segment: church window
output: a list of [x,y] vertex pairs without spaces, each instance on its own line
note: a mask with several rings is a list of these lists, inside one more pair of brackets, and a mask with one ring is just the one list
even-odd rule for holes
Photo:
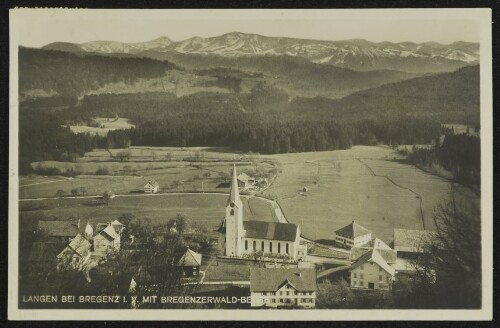
[[264,241],[262,241],[261,244],[261,249],[263,253],[264,251]]
[[245,250],[248,250],[248,240],[245,240]]
[[253,251],[257,250],[256,249],[256,241],[253,241]]
[[289,243],[286,243],[286,254],[289,254]]
[[272,248],[272,242],[270,242],[269,246],[269,250],[272,254],[273,249]]
[[230,215],[233,216],[234,216],[234,209],[231,209],[230,211]]
[[282,243],[278,242],[278,253],[281,253],[281,244]]

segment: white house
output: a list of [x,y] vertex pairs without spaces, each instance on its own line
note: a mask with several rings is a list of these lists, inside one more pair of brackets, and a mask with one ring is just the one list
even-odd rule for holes
[[241,173],[237,176],[238,186],[241,187],[246,188],[255,184],[255,178],[253,177],[251,177],[245,173]]
[[368,230],[357,223],[353,220],[350,224],[335,231],[335,242],[338,246],[349,249],[353,247],[357,247],[361,246],[370,242],[372,238],[372,233]]
[[193,276],[197,276],[199,274],[199,270],[202,262],[202,254],[195,252],[188,247],[186,251],[182,256],[177,262],[177,266],[182,267],[184,275],[189,277]]
[[252,268],[250,272],[251,307],[272,307],[270,308],[287,307],[315,308],[317,286],[316,281],[316,272],[314,268]]
[[257,252],[266,257],[286,258],[295,261],[307,254],[307,248],[300,244],[300,230],[299,226],[295,224],[271,222],[259,221],[243,221],[243,205],[239,195],[236,168],[234,165],[232,183],[230,196],[227,203],[226,210],[226,214],[221,231],[225,233],[224,243],[225,253],[226,256],[237,257],[251,256]]
[[111,224],[98,224],[96,231],[97,231],[93,238],[93,247],[96,254],[102,255],[106,255],[110,252],[116,252],[120,250],[121,245],[121,230],[118,232],[119,226]]
[[157,193],[159,190],[159,184],[157,181],[153,180],[149,180],[144,187],[144,192],[147,193]]
[[350,272],[351,284],[351,288],[366,289],[388,290],[392,289],[392,284],[395,277],[395,269],[387,262],[382,253],[384,253],[384,249],[371,248],[358,258],[355,261],[351,266]]

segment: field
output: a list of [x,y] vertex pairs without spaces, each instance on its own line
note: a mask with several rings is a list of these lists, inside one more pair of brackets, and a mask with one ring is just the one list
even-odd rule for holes
[[100,127],[94,127],[82,125],[78,125],[70,126],[71,131],[74,133],[88,133],[102,136],[106,136],[109,131],[123,129],[129,129],[135,126],[133,124],[129,123],[128,119],[124,118],[95,118],[94,120]]
[[[385,147],[356,146],[349,150],[326,152],[274,155],[269,157],[282,164],[282,171],[273,184],[265,193],[276,197],[286,216],[291,222],[299,224],[304,237],[316,240],[332,240],[334,231],[355,220],[360,224],[373,232],[374,236],[388,242],[392,240],[393,228],[424,229],[434,229],[432,218],[435,207],[450,191],[450,181],[425,173],[415,167],[392,161],[399,156],[392,149]],[[303,187],[309,188],[307,192],[302,191]]]
[[[122,214],[131,213],[141,219],[149,218],[153,225],[166,223],[177,214],[185,214],[189,219],[189,225],[194,229],[203,227],[210,231],[217,229],[225,215],[225,208],[228,196],[221,194],[191,194],[187,195],[177,194],[160,194],[152,195],[137,194],[125,196],[117,196],[107,205],[91,205],[91,198],[67,198],[43,200],[28,200],[20,202],[20,214],[21,220],[36,220],[42,217],[54,219],[77,221],[79,219],[83,222],[110,222],[119,218]],[[249,200],[247,197],[242,197],[245,220],[253,220],[274,221],[270,206],[266,201],[255,198]]]
[[[355,220],[373,232],[374,236],[391,243],[394,228],[419,229],[434,229],[433,218],[434,209],[450,192],[450,180],[426,173],[413,166],[403,164],[395,160],[403,158],[396,151],[388,147],[356,146],[349,150],[272,155],[236,154],[223,149],[199,148],[178,148],[130,147],[127,161],[120,162],[116,157],[122,150],[98,150],[88,153],[76,163],[43,162],[37,165],[57,167],[62,170],[70,168],[83,170],[94,175],[79,175],[73,178],[32,176],[21,178],[19,196],[24,199],[70,195],[72,189],[84,188],[86,195],[101,195],[108,189],[118,195],[108,207],[88,206],[89,198],[23,201],[20,207],[22,217],[32,218],[42,215],[68,219],[112,220],[124,213],[131,213],[141,218],[150,218],[156,222],[161,222],[182,212],[192,219],[194,225],[202,225],[211,229],[217,226],[224,215],[224,209],[227,196],[210,194],[176,195],[142,195],[141,190],[146,181],[153,178],[160,183],[160,193],[195,192],[214,192],[229,193],[229,172],[235,160],[238,172],[258,169],[267,173],[271,182],[274,174],[270,174],[276,167],[279,173],[271,186],[261,192],[264,196],[276,199],[290,222],[299,224],[304,237],[315,240],[332,241],[334,231]],[[276,220],[273,211],[268,203],[257,198],[244,199],[246,219]],[[95,175],[95,171],[104,167],[110,175]],[[461,192],[469,198],[478,198],[463,187]]]
[[[47,161],[31,163],[34,169],[46,169],[55,168],[64,174],[70,171],[79,174],[73,178],[57,177],[43,177],[35,175],[21,178],[19,195],[21,199],[26,198],[54,197],[59,190],[63,191],[65,195],[70,195],[71,189],[85,187],[87,195],[101,195],[107,190],[111,190],[116,194],[136,193],[141,191],[147,180],[154,179],[160,184],[160,192],[185,191],[206,191],[229,192],[228,177],[234,161],[236,162],[238,173],[244,172],[251,173],[256,169],[269,173],[273,167],[272,163],[263,161],[259,155],[250,155],[230,153],[222,149],[201,148],[145,147],[132,147],[126,150],[114,149],[109,151],[100,149],[87,153],[76,162],[63,162]],[[118,158],[118,154],[126,151],[129,157],[122,161]],[[95,175],[98,170],[105,175]]]

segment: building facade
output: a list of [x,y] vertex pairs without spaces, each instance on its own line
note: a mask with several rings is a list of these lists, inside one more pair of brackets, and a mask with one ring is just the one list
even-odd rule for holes
[[335,231],[335,241],[336,245],[343,248],[350,249],[353,247],[360,247],[370,242],[372,238],[372,233],[368,230],[357,223],[353,220],[350,224]]
[[350,284],[352,288],[363,289],[386,290],[392,290],[392,284],[395,278],[395,270],[384,258],[377,249],[372,248],[360,257],[351,265],[350,276],[351,283]]
[[158,182],[154,180],[150,180],[144,187],[144,192],[147,193],[157,193],[159,190],[159,184]]
[[250,276],[251,307],[264,307],[277,308],[281,307],[302,308],[314,308],[316,303],[316,293],[317,289],[316,280],[316,271],[312,268],[252,268]]

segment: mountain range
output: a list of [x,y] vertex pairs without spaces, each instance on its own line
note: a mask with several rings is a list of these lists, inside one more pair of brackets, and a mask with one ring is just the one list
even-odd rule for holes
[[366,40],[358,39],[339,41],[314,40],[283,37],[273,37],[235,32],[207,38],[194,37],[181,41],[174,41],[166,37],[161,37],[147,42],[129,43],[113,41],[93,41],[79,44],[73,43],[57,42],[46,45],[43,49],[57,50],[73,52],[85,52],[105,54],[127,54],[145,56],[152,53],[166,53],[212,55],[227,57],[272,56],[287,56],[304,58],[311,62],[330,65],[360,71],[385,70],[396,70],[414,73],[432,73],[452,71],[465,66],[479,63],[479,44],[460,41],[445,45],[434,42],[417,43],[409,42],[403,42],[397,43],[385,42],[374,43]]

